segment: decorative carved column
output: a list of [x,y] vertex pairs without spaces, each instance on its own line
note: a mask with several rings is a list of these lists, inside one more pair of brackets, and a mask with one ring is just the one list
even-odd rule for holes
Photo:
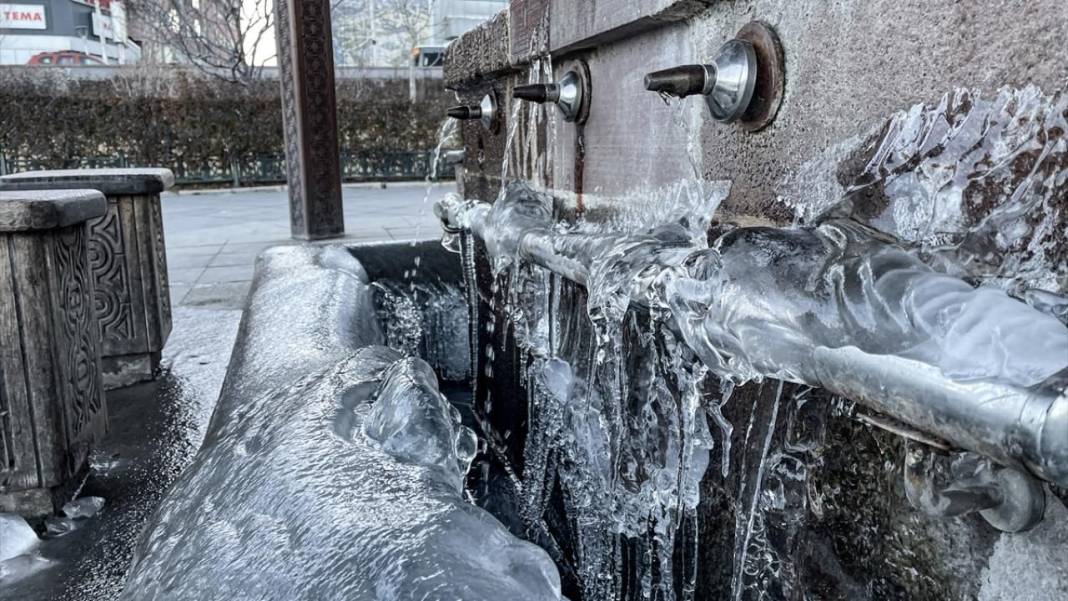
[[309,240],[337,237],[344,234],[341,186],[341,173],[337,132],[336,99],[330,11],[330,0],[275,0],[276,26],[286,148],[287,175],[290,206],[291,231],[294,238]]
[[95,190],[0,192],[0,512],[16,512],[31,517],[47,515],[73,492],[87,466],[89,448],[105,433],[107,416],[100,369],[100,339],[93,302],[94,284],[89,259],[87,222],[106,213],[105,197]]
[[112,389],[152,379],[159,365],[160,355],[171,329],[172,321],[166,258],[160,200],[160,193],[173,185],[175,176],[167,169],[91,169],[28,172],[0,177],[0,190],[34,190],[91,189],[100,191],[107,196],[107,214],[89,222],[89,259],[95,283],[95,308],[102,336],[102,360],[104,387]]

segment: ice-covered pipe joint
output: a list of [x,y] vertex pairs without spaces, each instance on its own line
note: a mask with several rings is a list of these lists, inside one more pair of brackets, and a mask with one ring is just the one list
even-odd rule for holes
[[446,198],[438,208],[448,228],[467,228],[484,239],[494,262],[523,257],[590,288],[591,298],[615,279],[626,302],[634,301],[669,315],[673,326],[702,361],[719,376],[739,383],[770,378],[825,388],[945,440],[958,448],[974,451],[1062,486],[1068,484],[1068,329],[1060,320],[990,287],[977,287],[925,264],[916,255],[859,223],[836,219],[815,227],[791,229],[752,227],[732,229],[718,236],[707,249],[695,249],[668,228],[638,236],[589,235],[552,227],[544,198],[518,183],[495,205]]

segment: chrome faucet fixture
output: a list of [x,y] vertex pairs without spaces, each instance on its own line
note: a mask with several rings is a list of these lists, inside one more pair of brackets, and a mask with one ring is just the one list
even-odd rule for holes
[[579,62],[564,74],[560,81],[555,83],[518,85],[513,88],[513,96],[518,99],[540,104],[553,103],[560,109],[565,121],[582,124],[586,121],[589,112],[590,90],[590,80],[588,68],[585,63]]
[[767,25],[754,21],[741,29],[736,38],[722,45],[711,63],[683,65],[650,73],[645,76],[645,89],[665,95],[682,98],[699,94],[704,96],[713,119],[724,123],[739,122],[747,131],[758,131],[773,120],[781,102],[784,78],[782,49],[775,34]]
[[645,85],[647,90],[680,97],[700,94],[704,95],[713,118],[723,122],[733,122],[742,116],[748,108],[753,95],[757,76],[756,54],[752,44],[735,38],[721,47],[713,63],[701,65],[686,65],[646,74]]
[[486,129],[492,131],[496,129],[498,118],[498,112],[496,100],[492,94],[487,94],[482,99],[479,105],[475,106],[466,106],[464,105],[451,107],[447,111],[447,116],[461,120],[479,120]]

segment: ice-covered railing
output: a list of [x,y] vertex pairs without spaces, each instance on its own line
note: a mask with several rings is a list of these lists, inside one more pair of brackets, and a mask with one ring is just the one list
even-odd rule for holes
[[526,259],[588,287],[592,318],[600,312],[622,313],[632,301],[668,316],[673,327],[708,367],[723,379],[741,382],[768,377],[821,387],[861,403],[962,449],[973,450],[1062,486],[1068,482],[1068,328],[1056,318],[992,288],[975,287],[958,278],[937,271],[879,233],[850,220],[832,220],[807,229],[737,228],[719,236],[707,249],[693,244],[683,230],[667,227],[636,236],[577,233],[553,225],[545,197],[514,183],[495,205],[449,197],[436,208],[448,233],[466,229],[484,241],[492,261]]

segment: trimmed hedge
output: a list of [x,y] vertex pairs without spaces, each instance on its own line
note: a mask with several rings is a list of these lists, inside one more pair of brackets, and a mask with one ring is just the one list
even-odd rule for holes
[[[199,161],[284,152],[279,85],[276,79],[237,84],[184,71],[129,70],[103,80],[63,78],[43,69],[0,69],[0,151],[5,157],[37,160],[58,167],[77,158],[124,156],[130,164],[167,166],[172,160]],[[342,151],[365,152],[419,151],[433,149],[449,96],[440,81],[420,82],[420,102],[408,102],[408,82],[395,80],[339,80],[337,84],[339,141]]]

